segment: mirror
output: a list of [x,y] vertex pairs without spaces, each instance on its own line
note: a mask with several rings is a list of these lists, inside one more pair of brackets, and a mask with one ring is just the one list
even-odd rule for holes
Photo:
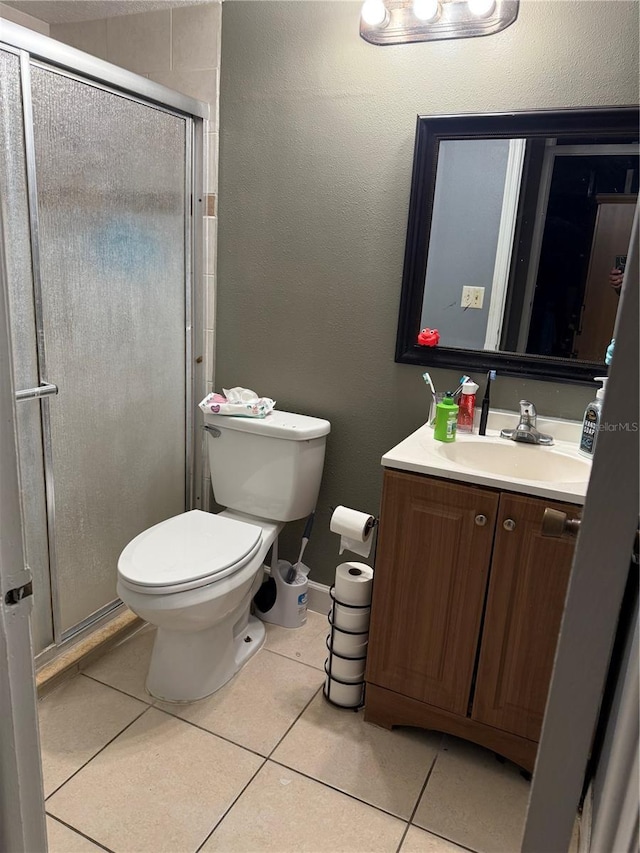
[[[639,158],[638,107],[498,114],[418,117],[396,355],[395,361],[473,371],[495,369],[501,374],[559,381],[588,382],[603,371],[605,353],[612,336],[620,296],[616,278],[610,276],[612,269],[624,269],[639,188]],[[439,330],[437,346],[419,345],[418,333],[426,327]]]

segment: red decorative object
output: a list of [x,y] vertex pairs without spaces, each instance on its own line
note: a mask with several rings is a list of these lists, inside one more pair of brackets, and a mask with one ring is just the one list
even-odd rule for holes
[[418,335],[417,341],[419,345],[433,347],[439,343],[440,337],[438,330],[426,328],[420,331]]

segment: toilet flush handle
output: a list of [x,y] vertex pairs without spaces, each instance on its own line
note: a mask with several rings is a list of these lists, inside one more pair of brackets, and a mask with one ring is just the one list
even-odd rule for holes
[[209,433],[213,437],[218,439],[221,435],[221,430],[216,427],[208,424],[204,424],[202,428],[205,431]]

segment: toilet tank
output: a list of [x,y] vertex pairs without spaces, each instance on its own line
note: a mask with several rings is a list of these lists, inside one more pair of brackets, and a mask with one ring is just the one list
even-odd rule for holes
[[315,509],[322,475],[327,435],[330,431],[330,424],[327,420],[275,410],[264,419],[235,417],[205,414],[205,426],[212,486],[216,501],[225,507],[262,518],[285,522],[305,517]]

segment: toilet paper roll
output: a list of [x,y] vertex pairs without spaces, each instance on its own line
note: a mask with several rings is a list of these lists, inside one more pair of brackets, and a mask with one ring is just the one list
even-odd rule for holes
[[325,671],[333,679],[338,679],[341,681],[354,682],[363,681],[365,668],[365,660],[347,660],[334,655],[325,662]]
[[330,523],[330,530],[340,535],[340,544],[339,553],[342,554],[345,549],[352,551],[364,557],[368,557],[371,549],[374,520],[373,516],[342,506],[338,506],[333,513]]
[[[367,632],[369,627],[370,617],[370,608],[360,610],[342,606],[335,601],[333,609],[333,623],[336,627],[345,631],[356,632]],[[358,642],[363,642],[361,637]]]
[[337,630],[333,631],[333,641],[330,634],[327,640],[327,647],[338,654],[350,658],[366,657],[367,648],[368,634],[358,635],[344,634]]
[[334,594],[337,601],[348,605],[369,606],[371,601],[373,578],[373,569],[364,563],[356,562],[346,562],[337,566],[335,574],[334,589]]
[[330,701],[335,703],[344,707],[357,707],[362,703],[363,690],[364,684],[342,684],[332,679],[327,676],[325,682],[325,695]]

